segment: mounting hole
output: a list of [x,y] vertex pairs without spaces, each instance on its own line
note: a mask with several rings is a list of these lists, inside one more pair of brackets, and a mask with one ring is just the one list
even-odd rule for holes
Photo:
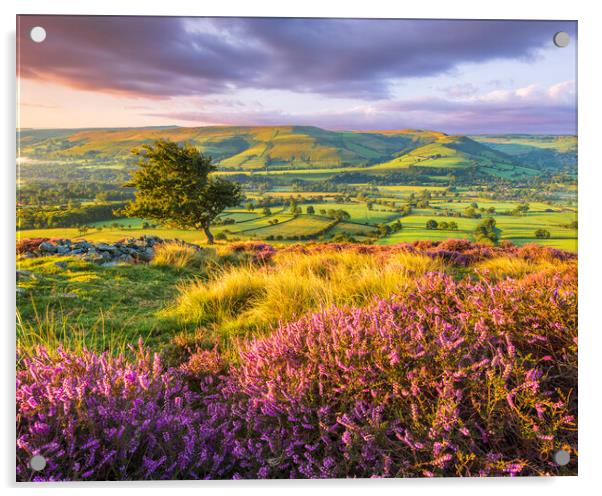
[[30,34],[32,41],[39,43],[43,42],[46,38],[47,33],[45,29],[44,28],[40,26],[36,26],[31,29]]
[[569,45],[570,41],[570,37],[568,33],[561,31],[562,32],[558,32],[554,35],[553,40],[554,44],[558,47],[563,48]]
[[34,455],[30,460],[29,464],[32,470],[37,471],[42,471],[45,467],[47,462],[46,461],[45,457],[41,455]]
[[570,461],[570,454],[568,451],[564,450],[558,450],[554,455],[554,460],[556,464],[560,466],[564,466],[568,464]]

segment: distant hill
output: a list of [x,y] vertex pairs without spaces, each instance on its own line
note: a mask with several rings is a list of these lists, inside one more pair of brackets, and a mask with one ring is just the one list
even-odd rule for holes
[[573,137],[493,136],[454,136],[434,131],[409,129],[380,131],[331,131],[309,126],[268,126],[248,127],[215,126],[211,127],[167,127],[49,130],[20,130],[20,156],[49,161],[82,161],[97,163],[132,160],[131,149],[160,138],[190,143],[212,156],[221,168],[237,170],[327,169],[354,167],[376,172],[401,170],[411,167],[428,167],[440,169],[460,169],[478,167],[484,172],[497,176],[509,175],[513,177],[538,174],[536,169],[563,164],[576,155],[576,141]]
[[564,170],[576,174],[577,170],[577,147],[578,141],[576,136],[568,135],[534,135],[513,134],[509,135],[483,135],[471,136],[472,139],[489,147],[513,157],[535,168],[540,169]]
[[394,135],[367,133],[328,131],[314,127],[277,126],[273,127],[231,127],[165,128],[46,131],[26,130],[21,133],[21,155],[31,157],[57,160],[94,158],[98,160],[130,157],[131,149],[160,138],[191,143],[214,158],[221,167],[249,169],[274,168],[315,168],[371,165],[389,159],[402,150],[414,148],[413,137],[404,134]]

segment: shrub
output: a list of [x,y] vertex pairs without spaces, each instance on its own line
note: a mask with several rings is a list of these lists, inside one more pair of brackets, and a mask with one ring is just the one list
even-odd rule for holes
[[495,245],[499,238],[499,234],[500,230],[496,227],[496,223],[495,218],[489,217],[478,224],[474,232],[474,236],[476,241],[481,243]]
[[[270,253],[268,262],[229,268],[221,277],[185,287],[178,308],[186,316],[194,315],[218,325],[243,327],[252,321],[264,328],[276,327],[271,334],[247,341],[234,365],[217,348],[208,328],[198,328],[194,335],[174,338],[174,369],[167,369],[144,349],[133,350],[129,358],[60,350],[52,355],[40,347],[35,354],[18,351],[17,390],[17,476],[19,480],[112,480],[119,479],[474,476],[575,474],[577,441],[577,269],[574,255],[542,247],[485,247],[462,241],[394,246],[305,245],[274,252],[261,243],[229,247],[232,254]],[[455,279],[441,272],[445,253],[453,258],[464,257],[478,270],[516,278],[491,277]],[[32,455],[41,453],[50,461],[44,471],[35,475],[26,465]],[[552,454],[560,448],[571,452],[573,461],[564,468],[553,463]]]
[[[80,355],[61,350],[54,359],[41,347],[36,357],[24,357],[17,372],[17,480],[106,480],[165,479],[198,476],[204,464],[211,463],[207,456],[208,435],[198,427],[202,422],[202,411],[194,406],[198,399],[183,381],[162,368],[159,358],[139,349],[133,361],[85,352]],[[26,464],[34,454],[42,454],[48,461],[43,472],[33,474]]]
[[571,271],[564,275],[539,275],[523,282],[507,281],[496,284],[465,281],[458,283],[445,275],[429,274],[421,280],[418,290],[407,297],[378,302],[364,309],[336,309],[315,314],[283,327],[270,336],[250,345],[235,376],[249,400],[244,412],[245,422],[238,432],[252,433],[253,442],[243,456],[256,461],[249,476],[290,477],[318,477],[528,475],[568,473],[550,460],[555,449],[576,450],[576,401],[573,396],[577,386],[576,319],[576,273]]
[[241,261],[249,262],[255,264],[261,264],[269,262],[272,256],[276,251],[271,245],[258,242],[247,242],[243,243],[234,243],[229,246],[228,250],[232,253],[234,253],[241,257]]
[[23,254],[23,253],[36,251],[43,242],[49,241],[49,238],[27,238],[21,239],[16,241],[16,253],[19,254]]

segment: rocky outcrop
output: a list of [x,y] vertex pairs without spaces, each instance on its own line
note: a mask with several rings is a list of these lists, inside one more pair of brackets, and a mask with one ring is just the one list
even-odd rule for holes
[[[39,239],[33,244],[31,240],[23,240],[21,247],[17,244],[17,252],[21,257],[30,258],[44,256],[77,256],[87,261],[108,266],[120,263],[147,263],[151,261],[154,255],[154,247],[167,241],[155,236],[144,236],[137,238],[131,238],[120,240],[114,243],[105,243],[101,242],[95,243],[83,240],[77,241],[66,239]],[[200,246],[178,240],[177,242],[200,250]]]

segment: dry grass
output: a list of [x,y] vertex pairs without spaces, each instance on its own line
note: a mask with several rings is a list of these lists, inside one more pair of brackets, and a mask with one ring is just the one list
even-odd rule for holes
[[272,265],[260,267],[250,265],[226,268],[207,281],[199,280],[182,285],[175,305],[167,313],[189,323],[204,325],[229,335],[237,335],[266,330],[279,322],[286,322],[313,310],[334,305],[365,305],[375,298],[401,291],[408,286],[415,277],[431,271],[439,271],[444,269],[443,263],[425,256],[400,253],[383,259],[372,254],[361,254],[350,251],[338,252],[328,251],[323,253],[301,254],[282,253],[275,256]]
[[508,278],[517,279],[522,278],[530,274],[541,271],[561,272],[565,269],[572,265],[576,265],[577,261],[565,261],[540,259],[538,260],[529,260],[516,257],[504,256],[483,261],[474,265],[474,271],[481,274],[490,280],[499,280]]
[[156,247],[152,264],[156,266],[172,266],[180,268],[204,268],[216,262],[216,250],[208,249],[203,249],[199,250],[187,244],[176,242],[167,242]]

